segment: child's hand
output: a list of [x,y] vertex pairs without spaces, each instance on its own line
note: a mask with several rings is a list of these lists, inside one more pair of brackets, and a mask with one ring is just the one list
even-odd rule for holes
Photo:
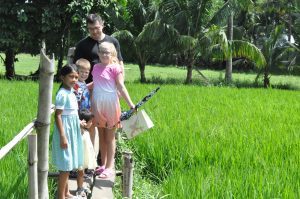
[[60,139],[60,145],[62,149],[66,149],[68,146],[68,141],[66,137],[65,136],[61,136]]
[[134,109],[134,112],[137,112],[137,109],[136,109],[134,104],[132,103],[129,107],[131,108],[129,109]]
[[80,123],[81,128],[86,128],[87,124],[85,120],[81,120]]

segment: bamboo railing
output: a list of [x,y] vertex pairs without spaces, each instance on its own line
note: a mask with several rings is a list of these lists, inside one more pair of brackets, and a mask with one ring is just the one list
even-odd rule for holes
[[[0,149],[0,160],[6,156],[20,141],[26,137],[28,137],[28,177],[29,190],[28,197],[30,199],[49,199],[48,186],[48,182],[47,178],[48,172],[48,147],[49,143],[50,123],[50,116],[54,111],[54,105],[51,104],[52,96],[53,81],[54,71],[54,59],[49,59],[45,54],[45,48],[41,49],[40,71],[39,82],[40,80],[39,89],[39,98],[37,118],[24,127],[12,140]],[[32,133],[36,128],[37,134]]]

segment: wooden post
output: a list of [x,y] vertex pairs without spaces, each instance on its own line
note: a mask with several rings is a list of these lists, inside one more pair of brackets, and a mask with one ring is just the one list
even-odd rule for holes
[[45,54],[45,50],[41,49],[40,58],[41,56],[40,62],[41,68],[40,66],[39,85],[39,90],[38,111],[37,116],[36,127],[38,139],[38,193],[39,199],[49,199],[48,186],[48,157],[49,143],[50,125],[51,113],[50,113],[52,98],[53,81],[54,73],[54,57],[50,60]]
[[67,63],[70,64],[72,64],[74,61],[74,57],[75,47],[72,47],[68,49],[67,59]]
[[29,175],[28,173],[29,191],[29,199],[38,199],[38,186],[37,167],[37,135],[35,134],[29,134],[28,137],[28,159]]
[[123,169],[123,197],[130,198],[132,198],[133,179],[133,174],[134,162],[132,156],[132,152],[128,151],[124,151],[126,152],[123,152],[123,158],[124,162]]

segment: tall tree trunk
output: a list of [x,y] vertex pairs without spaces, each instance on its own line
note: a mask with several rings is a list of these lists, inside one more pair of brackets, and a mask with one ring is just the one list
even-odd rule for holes
[[264,72],[264,88],[266,88],[270,87],[270,82],[269,71],[269,67],[265,67]]
[[229,55],[227,59],[226,66],[225,80],[228,84],[229,83],[232,81],[232,43],[231,45],[233,38],[233,14],[232,11],[228,17],[227,35],[227,39],[228,39],[230,45],[229,46],[230,50]]
[[68,29],[69,25],[66,21],[62,21],[61,24],[61,36],[59,48],[58,63],[56,77],[56,81],[60,80],[59,79],[59,75],[58,75],[60,70],[63,66],[63,62],[65,53],[66,46],[68,38],[67,39],[68,33]]
[[64,56],[64,36],[62,36],[62,37],[61,41],[62,40],[60,44],[59,54],[58,59],[58,64],[57,68],[56,79],[54,80],[58,81],[59,79],[59,75],[58,75],[61,68],[62,68]]
[[192,68],[192,63],[189,63],[187,66],[187,74],[185,82],[185,84],[189,84],[192,83],[192,72],[193,66]]
[[288,41],[291,42],[292,32],[292,19],[291,12],[292,4],[291,0],[289,0],[288,5],[289,12],[288,13]]
[[141,60],[139,60],[138,63],[140,71],[140,81],[141,83],[145,83],[146,82],[145,71],[145,62]]
[[14,59],[15,61],[15,51],[14,53],[13,49],[10,48],[5,51],[5,60],[4,62],[6,70],[5,76],[6,74],[6,78],[12,80],[10,79],[14,78],[15,74]]

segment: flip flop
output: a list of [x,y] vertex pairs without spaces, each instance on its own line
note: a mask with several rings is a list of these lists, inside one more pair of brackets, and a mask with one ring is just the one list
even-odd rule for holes
[[104,164],[103,166],[101,166],[97,168],[96,167],[95,173],[96,175],[100,175],[105,169],[105,168]]
[[100,178],[105,179],[110,177],[114,175],[112,174],[114,174],[112,169],[105,169],[99,176]]

